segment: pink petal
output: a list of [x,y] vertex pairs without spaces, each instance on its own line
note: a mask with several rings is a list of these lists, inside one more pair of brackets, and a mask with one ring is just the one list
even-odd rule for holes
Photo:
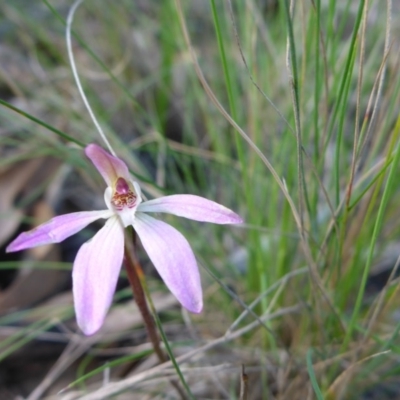
[[165,223],[142,213],[136,213],[134,228],[139,236],[143,246],[164,282],[169,289],[186,309],[194,313],[199,313],[202,309],[202,291],[200,277],[196,261],[193,253],[188,242],[176,229]]
[[198,221],[206,222],[210,222],[218,224],[237,224],[243,222],[241,217],[229,209],[219,204],[201,197],[193,195],[171,195],[148,201],[139,205],[138,211],[143,212],[161,212],[168,213],[187,218]]
[[91,223],[101,218],[107,218],[111,216],[112,212],[108,210],[102,211],[93,211],[72,213],[58,216],[30,231],[22,233],[12,242],[8,246],[6,250],[8,252],[13,252],[42,245],[53,243],[58,243],[81,230]]
[[89,144],[85,149],[85,153],[87,156],[93,163],[109,187],[113,186],[119,177],[125,178],[128,182],[131,178],[128,169],[125,163],[121,160],[111,155],[99,146],[95,144]]
[[86,335],[91,335],[98,331],[102,325],[107,312],[112,302],[122,262],[124,249],[124,231],[117,217],[112,217],[107,222],[103,228],[89,241],[82,245],[74,262],[72,278],[73,278],[73,291],[76,316],[78,325]]

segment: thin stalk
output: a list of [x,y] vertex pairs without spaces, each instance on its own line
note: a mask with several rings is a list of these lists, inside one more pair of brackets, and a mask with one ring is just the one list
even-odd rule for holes
[[224,73],[224,76],[230,109],[233,117],[237,122],[237,116],[235,100],[232,89],[232,86],[229,69],[226,57],[224,45],[222,37],[222,33],[218,15],[215,3],[215,0],[210,0],[213,18],[217,39],[220,56],[223,69]]
[[310,379],[311,384],[313,388],[315,394],[318,400],[323,400],[324,398],[321,390],[318,384],[315,373],[312,361],[312,350],[310,347],[307,352],[306,357],[306,361],[307,369]]
[[150,308],[158,328],[166,349],[171,361],[174,366],[185,389],[189,395],[191,399],[196,400],[192,393],[184,378],[170,346],[155,308],[145,279],[144,274],[140,274],[140,279],[145,293],[150,306]]
[[295,123],[295,129],[297,149],[298,173],[297,177],[299,198],[298,198],[300,221],[300,234],[304,237],[304,220],[303,211],[304,205],[303,201],[305,201],[308,213],[311,214],[311,210],[306,187],[305,180],[302,146],[302,135],[301,126],[300,105],[299,82],[299,76],[297,64],[297,59],[293,26],[293,10],[294,4],[289,0],[285,0],[284,3],[285,16],[287,28],[287,67],[290,75],[291,85],[291,92]]
[[82,2],[84,0],[76,0],[71,7],[69,11],[67,19],[66,32],[66,38],[67,50],[71,68],[79,93],[84,104],[100,136],[103,140],[108,149],[113,156],[117,156],[115,152],[96,117],[84,91],[80,80],[76,65],[72,48],[71,33],[71,28],[74,17],[75,12]]
[[[352,72],[352,67],[351,69],[352,62],[356,48],[359,28],[361,24],[364,11],[365,4],[365,0],[360,0],[359,5],[350,43],[349,49],[343,70],[344,71],[341,77],[341,80],[339,84],[339,89],[336,96],[337,99],[334,104],[331,118],[328,127],[328,134],[325,141],[324,146],[324,153],[326,153],[326,148],[331,137],[333,133],[333,131],[336,121],[337,115],[341,107],[346,86],[348,79]],[[333,61],[330,65],[334,65]]]
[[[230,109],[232,117],[234,121],[239,122],[238,119],[237,110],[235,101],[235,97],[232,88],[232,83],[230,75],[230,72],[226,56],[222,32],[216,7],[215,0],[210,0],[211,7],[215,31],[216,33],[218,45],[224,76]],[[244,150],[242,142],[237,134],[235,136],[235,141],[243,173],[243,177],[245,180],[245,186],[246,184],[246,166],[244,154]]]
[[[168,361],[168,360],[160,346],[160,341],[157,332],[157,327],[159,329],[168,353],[182,383],[190,398],[194,400],[194,398],[185,380],[173,355],[157,315],[146,285],[144,275],[134,252],[134,241],[133,242],[133,247],[128,240],[126,240],[124,258],[124,262],[126,267],[128,279],[132,288],[136,303],[143,318],[144,323],[155,352],[161,363]],[[183,400],[187,398],[186,394],[175,379],[171,379],[170,382],[177,391]],[[150,313],[146,299],[144,288],[145,286],[147,293],[147,298],[151,307],[153,315]],[[128,239],[132,239],[130,234]],[[155,318],[157,322],[157,326],[156,328]],[[133,238],[135,241],[135,236]]]
[[[339,105],[338,120],[338,131],[336,140],[335,153],[334,170],[335,192],[335,204],[338,205],[340,204],[340,194],[341,190],[340,179],[341,177],[340,170],[343,163],[341,160],[343,134],[344,130],[344,126],[347,108],[347,100],[348,100],[351,83],[351,76],[350,73],[347,77],[343,91],[343,101]],[[356,56],[355,50],[352,55],[350,66],[350,70],[353,70],[354,65]]]
[[158,115],[161,134],[165,134],[167,126],[169,108],[171,100],[170,100],[172,89],[172,72],[174,59],[176,52],[175,48],[176,44],[170,37],[177,37],[172,31],[176,25],[175,20],[174,22],[175,15],[171,8],[172,6],[170,1],[163,1],[160,10],[160,27],[161,63],[162,69],[167,72],[163,76],[163,78],[160,82],[159,90],[155,99],[155,104]]
[[[120,81],[116,76],[99,57],[94,52],[86,42],[73,30],[70,31],[75,40],[87,51],[90,56],[110,78],[111,81],[114,82],[134,105],[139,112],[139,115],[144,117],[149,124],[154,127],[153,120],[148,114],[145,110],[138,102],[128,88],[127,85]],[[48,0],[41,0],[49,9],[53,14],[62,24],[66,25],[66,21],[49,2]]]
[[137,267],[137,262],[133,258],[131,253],[127,247],[125,247],[124,262],[126,269],[128,278],[134,294],[134,298],[136,303],[143,318],[144,323],[154,350],[161,363],[167,361],[167,360],[160,346],[160,341],[157,332],[156,326],[148,308],[145,296],[139,277]]
[[335,63],[331,61],[335,55],[336,51],[336,46],[334,46],[335,31],[334,20],[336,5],[336,0],[330,0],[329,2],[327,19],[326,26],[326,46],[327,50],[331,49],[330,50],[328,57],[329,57],[329,65],[335,65]]
[[320,140],[319,123],[319,119],[320,97],[321,99],[320,90],[320,26],[320,14],[321,10],[320,4],[320,0],[315,0],[315,13],[316,17],[315,32],[315,75],[314,98],[314,116],[313,120],[314,126],[314,159],[316,166],[320,155],[319,152]]
[[83,148],[85,145],[84,143],[59,130],[46,123],[26,112],[1,99],[0,100],[0,105],[2,105],[7,108],[8,108],[26,118],[51,131],[56,134],[60,137],[70,142],[74,143]]
[[[321,134],[320,129],[320,112],[321,90],[320,54],[320,43],[321,17],[320,19],[321,9],[320,0],[312,1],[314,7],[315,17],[314,43],[315,47],[315,68],[314,95],[313,126],[314,133],[313,138],[314,151],[313,158],[312,156],[316,169],[320,163],[320,159],[322,157],[319,151],[320,147]],[[319,198],[319,185],[314,185],[314,192],[310,201],[312,210],[317,210]],[[318,232],[320,228],[317,219],[311,217],[311,227],[313,232],[318,235]]]
[[[210,0],[211,8],[218,46],[224,77],[230,112],[233,120],[238,123],[239,121],[238,110],[236,104],[233,82],[231,78],[231,71],[227,59],[223,37],[223,31],[221,25],[215,0]],[[255,205],[253,204],[252,191],[250,185],[250,181],[248,173],[249,169],[249,165],[248,160],[245,155],[243,143],[239,135],[235,132],[235,142],[241,167],[244,187],[244,194],[246,199],[246,203],[251,210]],[[255,289],[262,292],[268,287],[267,275],[263,263],[257,262],[260,258],[254,251],[253,256],[253,262],[250,263],[251,267],[248,276],[248,283],[251,289]],[[249,239],[255,249],[261,249],[256,234],[252,234]],[[234,22],[233,10],[230,8],[231,15],[230,16],[233,23],[234,33],[238,39],[238,34],[236,26]],[[267,303],[262,302],[264,312],[267,308]],[[254,215],[258,220],[258,216]],[[243,60],[244,57],[242,52]],[[246,62],[247,69],[248,67]]]
[[[383,222],[384,214],[393,187],[397,172],[398,165],[400,160],[400,144],[398,143],[394,158],[390,168],[388,178],[382,197],[373,231],[366,264],[362,276],[361,281],[351,319],[343,342],[342,349],[346,348],[350,342],[351,336],[355,328],[360,311],[370,269],[379,232]],[[400,132],[400,116],[397,120],[394,130],[394,136],[398,136]]]
[[[351,198],[357,162],[357,152],[359,137],[359,122],[360,104],[364,67],[365,39],[365,35],[367,23],[367,18],[368,0],[367,0],[361,33],[359,63],[359,75],[357,85],[357,94],[356,111],[353,148],[353,154],[350,169],[350,176],[345,195],[345,204],[339,237],[339,245],[337,265],[337,270],[338,276],[342,276],[342,269],[343,251],[348,230],[347,229],[350,212],[349,206]],[[346,112],[346,100],[343,103],[339,126],[339,130],[335,154],[335,169],[336,191],[336,203],[339,204],[340,200],[340,184],[341,170],[340,165],[342,164],[341,157],[341,144],[343,136],[343,130]],[[349,76],[345,97],[348,98],[349,94],[351,80]],[[353,69],[356,56],[356,52],[355,51],[351,69]]]
[[[365,48],[367,20],[367,12],[365,12],[363,22],[361,37],[359,61],[360,66],[359,71],[359,75],[357,85],[357,93],[356,110],[355,123],[354,134],[353,151],[349,182],[346,195],[347,197],[346,204],[346,208],[348,212],[348,210],[351,199],[352,192],[357,162],[357,150],[359,145],[360,131],[359,123],[360,119],[360,111],[361,97],[363,77],[364,72],[365,52]],[[366,10],[368,9],[368,0],[367,1]]]

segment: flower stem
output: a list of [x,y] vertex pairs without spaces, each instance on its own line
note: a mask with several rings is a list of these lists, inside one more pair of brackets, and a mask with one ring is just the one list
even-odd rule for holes
[[[142,283],[147,287],[145,282],[143,273],[134,251],[136,237],[134,231],[125,242],[124,264],[126,268],[128,279],[130,283],[136,303],[143,318],[144,323],[155,352],[161,363],[166,362],[167,359],[160,346],[160,342],[155,321],[152,314],[150,313]],[[172,379],[170,381],[179,394],[182,400],[185,400],[187,397],[184,391],[176,380]],[[191,398],[193,397],[178,367],[177,370],[183,383]],[[154,306],[151,302],[153,314],[155,314]],[[177,367],[174,362],[173,356],[172,359],[175,367]],[[163,332],[162,331],[164,339],[166,339]]]
[[142,315],[147,331],[155,352],[161,362],[165,362],[166,358],[160,346],[160,342],[154,320],[151,315],[148,307],[142,285],[138,274],[138,270],[141,271],[140,267],[130,251],[125,247],[124,261],[129,281],[133,291],[135,300],[140,312]]
[[150,307],[152,313],[165,346],[167,352],[183,385],[188,394],[191,400],[195,400],[195,399],[186,381],[185,380],[177,362],[175,359],[162,326],[161,322],[158,316],[149,292],[143,273],[140,278],[144,292],[149,303]]

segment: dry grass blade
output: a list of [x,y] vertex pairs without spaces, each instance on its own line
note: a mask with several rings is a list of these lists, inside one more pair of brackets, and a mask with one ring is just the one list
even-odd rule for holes
[[321,278],[316,264],[313,258],[309,243],[307,242],[302,220],[285,183],[281,178],[271,163],[261,150],[239,125],[234,120],[222,105],[208,84],[200,67],[194,50],[192,46],[183,13],[182,6],[180,0],[175,0],[183,35],[187,46],[190,52],[196,73],[205,91],[214,105],[224,117],[240,135],[263,162],[270,172],[279,186],[282,192],[289,204],[295,221],[300,234],[303,251],[310,268],[310,274],[314,282],[320,291],[323,297],[340,323],[344,331],[345,326],[330,297],[330,296],[325,288]]
[[[121,381],[109,384],[108,386],[93,391],[86,395],[79,394],[78,397],[72,397],[73,399],[88,400],[99,400],[107,398],[121,392],[125,391],[143,381],[164,374],[165,370],[172,368],[172,362],[169,361],[160,365]],[[237,338],[259,327],[259,322],[255,321],[240,329],[232,333],[228,336],[223,336],[185,354],[176,358],[176,360],[180,365],[185,362],[196,356],[198,359],[204,356],[205,352],[219,345],[224,344]],[[263,316],[260,319],[264,321],[269,321],[284,315],[298,312],[304,305],[295,305],[295,306],[284,308],[274,313]],[[71,399],[70,393],[65,397],[60,397],[60,400],[64,400]]]
[[[78,335],[73,335],[69,343],[60,357],[56,362],[53,367],[42,381],[30,395],[27,400],[36,400],[41,398],[45,392],[54,382],[67,368],[87,351],[92,346],[104,340],[108,341],[112,337],[118,337],[123,332],[131,329],[142,324],[142,318],[135,303],[131,302],[123,306],[114,307],[108,315],[103,328],[98,334],[90,337],[85,337]],[[163,295],[159,295],[155,294],[154,301],[156,309],[160,312],[177,304],[176,300],[171,294]]]
[[214,105],[215,105],[218,110],[247,143],[252,150],[256,153],[266,166],[273,176],[290,205],[294,218],[298,226],[301,226],[300,218],[292,198],[289,193],[285,184],[270,162],[264,154],[243,129],[232,118],[222,105],[208,84],[200,67],[194,50],[191,43],[184,17],[180,0],[176,0],[176,7],[178,11],[179,17],[184,38],[187,46],[190,52],[196,73],[205,91]]
[[329,388],[327,392],[327,399],[334,399],[341,398],[343,394],[342,391],[346,389],[347,385],[345,383],[350,380],[351,376],[360,365],[365,362],[372,359],[382,355],[387,354],[391,352],[391,349],[386,351],[380,352],[364,358],[356,362],[351,365],[344,371],[338,376]]

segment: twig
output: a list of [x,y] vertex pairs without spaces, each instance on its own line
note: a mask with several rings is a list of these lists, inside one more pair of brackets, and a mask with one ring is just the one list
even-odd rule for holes
[[[107,386],[94,391],[86,395],[78,394],[80,400],[101,400],[133,387],[140,382],[151,378],[165,372],[166,369],[172,367],[172,361],[167,361],[166,363],[159,365],[141,373],[139,373],[122,381],[112,383]],[[260,326],[258,321],[254,321],[242,328],[230,333],[228,336],[222,336],[196,349],[194,349],[176,358],[176,361],[180,363],[187,361],[195,356],[198,356],[215,347],[222,344],[225,344],[251,331]],[[284,308],[271,314],[261,316],[262,321],[268,321],[291,313],[295,313],[301,310],[305,306],[301,304]]]
[[242,369],[240,383],[240,400],[247,400],[248,388],[248,376],[245,372],[245,367],[242,363]]

